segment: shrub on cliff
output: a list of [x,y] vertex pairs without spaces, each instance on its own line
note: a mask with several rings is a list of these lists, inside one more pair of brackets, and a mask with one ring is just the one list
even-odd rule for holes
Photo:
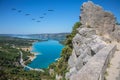
[[72,33],[72,37],[74,37],[75,36],[77,32],[77,28],[78,28],[82,25],[81,22],[76,22],[73,27],[72,31],[71,35]]
[[63,57],[65,62],[67,62],[70,55],[71,55],[72,50],[69,46],[65,46],[67,47],[63,48],[61,55],[61,57]]
[[80,22],[76,22],[73,27],[71,34],[70,34],[66,36],[65,45],[68,45],[71,49],[72,47],[72,40],[74,36],[75,36],[77,32],[77,28],[79,28],[82,24]]
[[[82,24],[80,22],[76,22],[73,27],[71,34],[67,35],[66,38],[65,42],[65,46],[62,51],[61,54],[61,56],[58,61],[50,65],[49,68],[50,68],[54,69],[55,73],[56,74],[61,75],[64,79],[65,76],[65,74],[67,71],[68,62],[67,64],[70,54],[71,56],[73,46],[72,48],[72,40],[74,36],[75,36],[77,32],[77,28],[79,28]],[[55,76],[54,74],[53,78]]]

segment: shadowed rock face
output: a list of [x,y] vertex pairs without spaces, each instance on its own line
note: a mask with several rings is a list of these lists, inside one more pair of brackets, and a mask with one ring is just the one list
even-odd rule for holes
[[83,3],[82,7],[81,8],[81,12],[80,19],[82,24],[87,27],[89,26],[94,28],[97,29],[99,34],[109,33],[114,31],[115,25],[115,18],[113,14],[109,12],[104,11],[100,6],[94,4],[90,1]]

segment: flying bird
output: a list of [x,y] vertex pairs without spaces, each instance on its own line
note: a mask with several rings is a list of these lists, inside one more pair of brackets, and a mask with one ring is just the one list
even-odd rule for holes
[[26,14],[24,15],[29,16],[31,14]]
[[45,17],[41,17],[39,18],[43,18]]
[[52,11],[51,12],[55,10],[50,9],[52,10],[48,10],[48,11]]
[[13,10],[13,11],[17,9],[15,8],[10,9]]
[[46,13],[43,13],[43,15],[46,15]]
[[23,10],[18,10],[19,13],[23,12],[21,11]]
[[39,20],[35,22],[41,22]]
[[32,18],[32,20],[35,20],[35,18]]

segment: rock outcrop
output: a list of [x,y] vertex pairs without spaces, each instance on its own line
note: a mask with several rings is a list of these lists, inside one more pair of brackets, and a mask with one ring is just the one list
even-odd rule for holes
[[90,1],[83,3],[82,7],[81,8],[80,22],[82,23],[82,27],[81,25],[78,29],[77,28],[78,32],[73,39],[72,44],[73,42],[73,50],[72,54],[69,58],[68,63],[68,68],[69,72],[66,73],[66,79],[70,79],[71,76],[77,74],[90,59],[95,55],[102,49],[106,47],[113,39],[119,41],[120,39],[120,27],[117,26],[115,22],[116,20],[113,14],[109,12],[103,10],[101,6],[96,5]]
[[88,63],[84,66],[83,67],[83,68],[76,73],[76,74],[71,76],[70,79],[71,80],[104,80],[104,74],[106,70],[106,68],[108,64],[108,63],[112,57],[115,52],[116,48],[116,46],[114,45],[109,45],[99,51],[95,56],[90,59]]
[[96,53],[107,45],[102,39],[100,36],[96,35],[96,31],[94,29],[85,27],[86,28],[78,28],[78,32],[80,33],[76,34],[76,35],[73,39],[73,48],[74,46],[72,54],[69,59],[68,62],[70,70],[71,71],[66,74],[66,78],[68,78],[72,75],[74,74],[82,68],[88,61],[92,56],[96,54]]
[[112,13],[104,11],[102,8],[102,7],[99,6],[94,4],[90,1],[89,2],[83,3],[82,7],[81,8],[82,14],[81,12],[80,18],[81,22],[84,26],[89,27],[89,26],[95,28],[99,34],[111,33],[112,32],[115,30],[115,18]]

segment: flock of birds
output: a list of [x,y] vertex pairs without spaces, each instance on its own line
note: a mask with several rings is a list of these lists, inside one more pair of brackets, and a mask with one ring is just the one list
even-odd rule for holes
[[[13,11],[17,11],[18,13],[22,13],[22,10],[18,10],[15,8],[10,9]],[[46,14],[47,16],[47,13],[43,13],[43,15],[39,17],[39,18],[43,19]],[[32,20],[37,22],[41,22],[42,21],[35,19],[37,18],[32,18]],[[52,12],[55,10],[52,9],[50,9],[46,11]],[[26,13],[25,16],[30,16],[32,14]]]

